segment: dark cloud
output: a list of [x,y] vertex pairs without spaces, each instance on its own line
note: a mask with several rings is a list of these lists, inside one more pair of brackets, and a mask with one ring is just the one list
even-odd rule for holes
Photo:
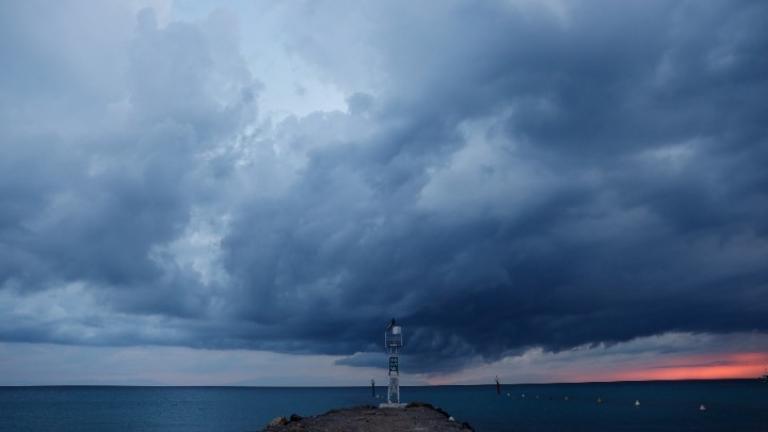
[[[150,9],[128,15],[134,24],[112,43],[125,49],[113,80],[90,92],[63,90],[72,77],[53,69],[45,80],[62,82],[57,87],[30,87],[0,105],[4,157],[0,161],[0,280],[5,291],[2,339],[123,345],[141,343],[254,348],[285,352],[349,355],[338,364],[369,365],[387,319],[396,315],[406,326],[409,369],[427,371],[455,369],[537,347],[556,351],[586,344],[613,343],[670,332],[768,332],[768,276],[767,132],[761,108],[768,95],[767,32],[763,29],[768,7],[759,2],[534,3],[507,1],[471,5],[458,1],[416,7],[387,3],[348,8],[331,3],[304,8],[288,6],[283,17],[294,25],[278,40],[348,95],[348,112],[329,111],[271,121],[258,117],[254,105],[260,88],[239,51],[233,17],[218,11],[203,22],[160,25]],[[43,74],[37,60],[56,61],[22,36],[29,32],[48,33],[29,24],[7,28],[25,48],[2,46],[3,55],[20,59],[14,70]],[[30,310],[50,310],[39,293],[86,297],[88,307],[42,319]],[[0,77],[0,92],[14,96],[24,74],[11,71]],[[50,102],[58,96],[75,105],[71,113]]]

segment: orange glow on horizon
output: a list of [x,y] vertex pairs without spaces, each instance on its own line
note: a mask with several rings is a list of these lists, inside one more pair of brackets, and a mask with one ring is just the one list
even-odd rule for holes
[[[611,355],[598,361],[594,358],[566,360],[560,358],[558,368],[546,362],[537,367],[535,361],[524,368],[516,368],[512,374],[505,376],[503,369],[492,368],[502,378],[502,382],[511,383],[573,383],[584,382],[694,380],[737,379],[754,379],[764,375],[768,366],[768,352],[737,352],[735,353],[723,353],[684,355],[669,353],[659,353],[654,358],[645,355],[634,358],[623,357],[619,359],[611,359]],[[490,384],[494,381],[486,366],[474,370],[466,374],[462,371],[454,373],[434,375],[423,377],[428,385],[448,385],[460,383],[472,383]]]
[[630,370],[622,370],[597,373],[574,374],[569,377],[576,381],[624,381],[647,380],[674,380],[697,379],[724,379],[755,378],[765,373],[765,368],[768,363],[768,353],[736,353],[734,354],[712,355],[713,354],[667,358],[657,364],[645,366],[634,367]]

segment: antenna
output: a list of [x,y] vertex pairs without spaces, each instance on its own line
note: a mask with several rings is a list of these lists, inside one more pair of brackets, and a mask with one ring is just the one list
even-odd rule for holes
[[390,406],[395,406],[400,404],[399,375],[399,353],[403,346],[403,336],[402,327],[395,322],[397,321],[393,318],[387,327],[385,333],[385,349],[389,357],[389,371],[388,369],[389,383],[387,401]]

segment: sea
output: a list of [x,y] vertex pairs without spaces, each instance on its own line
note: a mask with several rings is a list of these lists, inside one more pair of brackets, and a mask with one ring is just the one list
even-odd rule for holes
[[[477,431],[768,431],[768,384],[755,380],[637,382],[565,384],[503,385],[499,396],[494,386],[445,386],[401,387],[402,401],[424,401],[443,409],[460,422],[468,422]],[[370,387],[288,387],[145,387],[123,386],[44,386],[40,387],[0,387],[0,431],[110,432],[114,431],[221,432],[259,431],[274,417],[296,413],[303,416],[319,414],[334,408],[379,403],[387,388],[376,387],[377,398],[373,396]]]

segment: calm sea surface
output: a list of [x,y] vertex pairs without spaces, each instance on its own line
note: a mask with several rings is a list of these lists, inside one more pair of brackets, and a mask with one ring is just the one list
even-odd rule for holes
[[[525,385],[503,385],[503,396],[497,396],[493,386],[408,387],[402,389],[402,399],[426,401],[444,409],[460,421],[467,421],[481,431],[768,431],[768,384],[752,381],[690,381],[685,382]],[[275,388],[228,387],[0,387],[0,431],[103,431],[219,431],[224,432],[257,431],[274,416],[296,413],[303,415],[318,414],[333,408],[379,402],[370,396],[370,388]],[[707,411],[698,410],[701,403],[706,405]],[[640,407],[634,407],[635,399],[640,401]],[[386,390],[378,387],[379,395]]]

